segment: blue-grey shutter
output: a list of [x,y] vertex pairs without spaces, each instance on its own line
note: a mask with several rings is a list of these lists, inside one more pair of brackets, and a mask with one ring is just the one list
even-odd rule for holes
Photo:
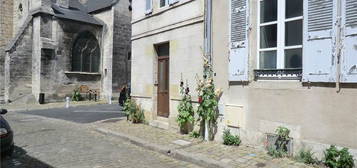
[[336,71],[334,51],[334,24],[336,20],[336,9],[335,5],[337,0],[304,0],[304,30],[303,53],[303,76],[302,80],[305,82],[333,82],[336,80],[335,73]]
[[249,13],[248,0],[230,0],[230,43],[229,66],[229,81],[248,81],[248,43],[249,17]]
[[169,0],[169,5],[175,4],[176,3],[180,1],[178,0]]
[[357,81],[357,0],[345,0],[342,7],[343,11],[342,18],[342,25],[344,25],[344,29],[343,48],[341,64],[341,82],[350,83],[356,83]]
[[153,9],[152,4],[152,0],[146,0],[146,9],[145,7],[146,11],[145,13],[148,14],[152,13]]

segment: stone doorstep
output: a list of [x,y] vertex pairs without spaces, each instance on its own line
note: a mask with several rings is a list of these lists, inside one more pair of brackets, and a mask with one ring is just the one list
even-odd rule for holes
[[212,168],[230,168],[235,166],[233,166],[221,161],[214,160],[202,154],[195,153],[191,152],[187,152],[184,150],[185,146],[191,146],[196,144],[183,140],[177,140],[171,143],[175,143],[180,144],[181,148],[169,148],[171,147],[148,142],[143,139],[142,139],[129,135],[114,131],[109,130],[104,128],[96,128],[96,131],[103,134],[120,138],[140,147],[160,153],[179,160],[192,163],[203,167]]

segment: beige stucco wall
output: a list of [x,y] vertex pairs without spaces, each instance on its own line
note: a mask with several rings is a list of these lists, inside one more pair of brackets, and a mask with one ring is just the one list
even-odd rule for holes
[[[179,91],[179,87],[181,76],[185,82],[188,81],[192,94],[195,94],[196,84],[195,75],[201,76],[203,59],[202,60],[203,50],[203,7],[203,0],[196,0],[192,1],[181,1],[173,6],[159,9],[154,5],[153,14],[143,19],[145,10],[136,7],[142,6],[145,1],[133,1],[132,48],[132,77],[131,81],[132,87],[132,95],[145,110],[145,116],[148,121],[158,120],[156,112],[157,100],[157,87],[153,84],[157,84],[157,54],[153,45],[165,42],[170,43],[170,108],[170,114],[169,119],[163,120],[168,123],[169,127],[176,128],[177,125],[175,119],[177,115],[177,100],[180,99]],[[157,4],[155,0],[153,4]]]
[[[304,85],[299,81],[256,81],[250,80],[248,85],[230,84],[228,80],[229,32],[229,1],[213,1],[213,56],[214,70],[217,74],[215,81],[218,87],[223,89],[224,93],[220,103],[224,107],[222,108],[223,114],[227,112],[228,106],[242,106],[241,128],[238,131],[245,142],[257,145],[263,145],[264,137],[264,133],[273,133],[277,126],[283,125],[291,129],[291,136],[294,138],[295,150],[303,145],[309,146],[321,155],[321,151],[325,149],[329,143],[351,148],[353,153],[357,156],[357,85],[351,85],[343,87],[340,92],[336,92],[335,84],[313,84],[312,86]],[[257,50],[256,41],[257,34],[256,19],[257,15],[256,12],[257,0],[253,0],[249,2],[250,7],[250,20],[251,30],[249,34],[249,67],[250,79],[253,79],[253,71],[256,67]],[[226,126],[224,121],[228,118],[223,118],[222,125]],[[230,120],[238,120],[238,118],[230,118]],[[239,111],[237,107],[236,112]]]

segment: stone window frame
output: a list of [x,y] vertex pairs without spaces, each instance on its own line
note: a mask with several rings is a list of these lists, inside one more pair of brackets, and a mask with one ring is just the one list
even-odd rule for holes
[[[88,73],[92,73],[96,74],[100,72],[101,62],[101,53],[102,55],[101,47],[100,43],[98,39],[93,32],[86,30],[84,31],[82,31],[75,36],[74,40],[71,47],[71,70],[70,72]],[[90,66],[89,71],[87,71],[83,70],[83,64],[84,64],[82,56],[80,59],[80,70],[74,70],[74,59],[73,61],[74,55],[74,51],[75,45],[76,45],[78,40],[84,36],[86,35],[90,35],[91,37],[92,38],[96,40],[96,42],[98,49],[99,54],[98,55],[99,58],[98,59],[97,67],[95,69],[97,70],[93,70],[92,67],[93,62],[92,57],[89,59],[90,63],[89,64]]]

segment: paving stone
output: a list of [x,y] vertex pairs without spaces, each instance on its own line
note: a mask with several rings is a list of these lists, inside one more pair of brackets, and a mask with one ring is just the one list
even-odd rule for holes
[[[151,168],[164,168],[187,167],[198,168],[199,166],[189,163],[177,160],[159,153],[144,149],[117,138],[101,134],[93,130],[91,124],[81,124],[55,119],[34,116],[17,112],[12,112],[4,116],[9,122],[15,133],[15,152],[13,157],[2,160],[0,167],[9,168],[50,168],[54,167],[59,168],[91,168],[95,167],[112,168],[142,168],[146,167]],[[29,122],[19,122],[25,118],[42,118],[38,120]]]
[[[223,164],[228,164],[234,167],[258,167],[257,164],[261,164],[266,168],[270,167],[274,168],[287,167],[287,168],[292,166],[291,163],[297,163],[289,159],[274,159],[268,155],[266,151],[249,146],[242,145],[238,147],[232,146],[226,146],[217,142],[205,142],[199,139],[190,138],[186,135],[182,135],[176,132],[155,128],[148,125],[140,124],[132,124],[128,122],[124,121],[119,121],[114,123],[96,123],[95,127],[99,127],[118,132],[127,134],[131,136],[140,138],[151,143],[157,144],[157,145],[169,147],[171,149],[175,149],[179,148],[184,151],[193,154],[199,154],[204,156],[209,159],[214,160]],[[169,143],[177,140],[177,139],[187,141],[193,144],[183,147],[181,145]],[[297,167],[297,168],[310,167],[312,166],[301,164],[293,165]]]
[[190,144],[191,144],[191,142],[183,140],[176,140],[174,141],[173,142],[173,143],[181,146],[186,146]]

